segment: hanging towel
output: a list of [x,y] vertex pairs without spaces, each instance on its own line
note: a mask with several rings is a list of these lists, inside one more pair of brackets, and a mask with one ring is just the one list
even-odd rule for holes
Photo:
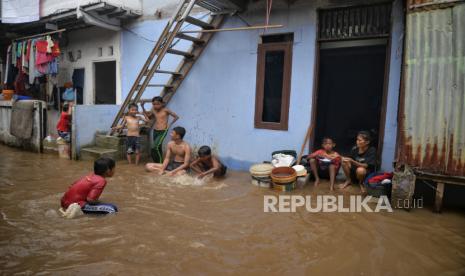
[[21,71],[25,73],[26,74],[28,74],[28,60],[26,60],[27,46],[27,41],[23,42],[21,58]]
[[6,85],[8,78],[8,76],[11,65],[11,45],[9,46],[8,47],[7,51],[8,55],[7,53],[6,64],[5,71],[4,82]]
[[13,42],[11,45],[12,49],[11,50],[11,64],[14,66],[16,66],[17,55],[16,57],[17,46],[16,42]]
[[50,53],[52,53],[52,48],[54,45],[54,44],[53,40],[52,40],[50,35],[49,34],[46,38],[47,44],[47,51],[45,52]]
[[25,100],[23,101],[18,101],[13,104],[12,108],[12,112],[10,124],[10,134],[18,138],[25,139],[29,139],[32,137],[33,123],[33,117],[34,101]]
[[32,85],[36,76],[35,59],[35,54],[36,56],[35,49],[35,44],[36,40],[32,40],[31,43],[30,47],[29,64],[29,84],[31,84]]

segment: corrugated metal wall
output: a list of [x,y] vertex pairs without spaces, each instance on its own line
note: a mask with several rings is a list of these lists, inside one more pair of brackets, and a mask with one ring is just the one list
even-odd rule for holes
[[410,9],[425,7],[427,7],[433,5],[440,5],[457,2],[464,1],[462,0],[408,0],[407,4]]
[[465,3],[450,8],[411,13],[407,14],[406,46],[403,87],[400,103],[398,159],[401,164],[408,164],[424,171],[455,176],[465,176]]

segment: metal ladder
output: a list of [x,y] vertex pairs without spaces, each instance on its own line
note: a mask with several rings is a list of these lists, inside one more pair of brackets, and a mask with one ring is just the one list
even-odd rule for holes
[[[147,87],[162,87],[161,95],[164,99],[165,103],[168,103],[199,56],[213,35],[213,33],[203,33],[199,36],[192,36],[185,34],[180,31],[183,24],[186,23],[198,26],[205,30],[218,28],[222,23],[224,16],[220,14],[211,16],[210,22],[205,22],[189,15],[197,2],[197,0],[181,0],[172,17],[167,23],[164,29],[146,61],[139,73],[121,107],[112,123],[109,135],[114,134],[113,127],[117,126],[122,120],[126,110],[130,103],[145,102],[149,100],[140,100]],[[184,57],[175,71],[161,70],[159,68],[162,61],[166,54],[179,55]],[[176,38],[192,42],[192,46],[187,52],[174,49],[173,42]],[[160,74],[171,74],[171,77],[166,84],[150,84],[155,73]]]

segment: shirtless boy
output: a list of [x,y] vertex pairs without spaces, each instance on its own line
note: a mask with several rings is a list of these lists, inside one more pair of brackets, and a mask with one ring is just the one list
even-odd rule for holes
[[146,170],[150,172],[157,172],[161,175],[165,174],[168,176],[175,176],[185,174],[189,168],[190,161],[191,155],[191,149],[188,143],[182,140],[186,132],[184,128],[179,126],[174,128],[170,135],[171,135],[171,141],[168,143],[166,155],[163,163],[150,163],[146,164]]
[[[159,96],[152,98],[152,106],[151,110],[147,112],[142,103],[142,108],[147,119],[156,119],[153,128],[153,142],[151,154],[152,158],[155,163],[163,163],[163,157],[162,148],[163,142],[168,132],[168,130],[179,118],[177,114],[168,109],[164,105],[163,98]],[[172,121],[169,125],[169,116],[174,117]]]
[[196,173],[198,178],[201,179],[208,175],[212,175],[217,178],[222,177],[226,174],[227,167],[221,163],[221,162],[216,156],[212,155],[211,148],[205,145],[200,147],[198,151],[198,158],[191,163],[191,170]]
[[116,129],[121,129],[127,126],[127,159],[130,165],[132,162],[131,155],[135,153],[136,154],[135,163],[137,165],[139,164],[140,156],[140,126],[139,122],[142,120],[148,122],[146,118],[138,115],[138,107],[135,103],[130,103],[128,109],[128,114],[124,118],[122,124],[117,126]]

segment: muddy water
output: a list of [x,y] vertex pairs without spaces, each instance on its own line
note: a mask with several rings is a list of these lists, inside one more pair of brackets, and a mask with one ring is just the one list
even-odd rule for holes
[[[465,217],[463,213],[446,212],[440,215],[434,214],[428,209],[377,214],[367,213],[350,214],[346,213],[312,214],[302,210],[289,214],[277,214],[263,213],[263,195],[275,193],[251,186],[247,174],[233,173],[226,181],[214,182],[199,186],[191,182],[173,181],[144,173],[142,166],[137,168],[120,163],[102,196],[102,200],[115,203],[121,208],[117,215],[102,217],[83,217],[71,220],[61,218],[57,212],[61,195],[76,178],[88,172],[91,164],[87,162],[62,161],[51,155],[38,155],[0,146],[0,274],[43,275],[74,275],[82,272],[91,275],[178,275],[193,274],[216,275],[220,274],[249,275],[279,274],[308,275],[465,275]],[[327,182],[317,189],[307,188],[296,192],[302,194],[328,194]]]

